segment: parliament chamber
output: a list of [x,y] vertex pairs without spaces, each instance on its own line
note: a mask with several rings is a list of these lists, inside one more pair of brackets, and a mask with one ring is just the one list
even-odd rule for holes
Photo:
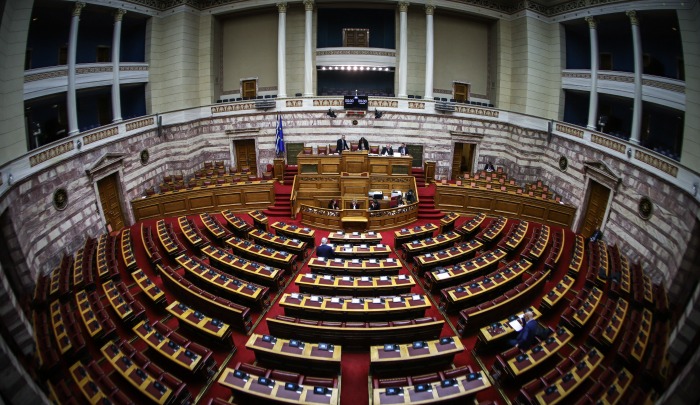
[[[0,123],[0,357],[6,366],[0,389],[0,404],[214,404],[281,403],[330,404],[599,404],[697,403],[698,349],[700,218],[700,97],[699,2],[458,1],[200,0],[154,2],[149,0],[6,0],[0,3],[3,81]],[[536,324],[536,335],[521,345],[528,319]]]

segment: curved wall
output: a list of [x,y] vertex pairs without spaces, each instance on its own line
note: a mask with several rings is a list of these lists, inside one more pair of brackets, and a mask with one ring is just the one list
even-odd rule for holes
[[[558,124],[551,141],[541,129],[546,120],[497,110],[481,109],[448,115],[432,113],[430,103],[424,103],[421,112],[405,108],[387,109],[380,120],[368,117],[360,118],[356,126],[342,113],[334,120],[325,115],[326,107],[287,108],[282,111],[286,142],[300,142],[314,146],[334,143],[341,132],[351,140],[365,135],[372,144],[407,142],[424,146],[424,160],[435,160],[437,178],[445,178],[449,175],[455,142],[477,142],[477,169],[488,159],[505,168],[508,174],[522,184],[542,179],[566,202],[579,207],[578,218],[585,202],[587,178],[585,163],[603,164],[613,178],[618,178],[604,228],[607,243],[616,243],[631,259],[640,261],[645,271],[657,282],[669,283],[677,271],[692,231],[698,211],[698,201],[685,191],[666,180],[659,170],[644,170],[644,164],[610,148],[563,133],[575,129]],[[100,165],[100,159],[109,153],[122,159],[112,171],[118,171],[127,221],[132,221],[128,202],[143,195],[145,189],[159,184],[165,174],[183,174],[190,177],[206,160],[224,160],[229,163],[233,154],[233,140],[255,138],[258,157],[258,170],[262,170],[274,157],[275,113],[257,113],[252,109],[211,114],[227,107],[216,105],[163,115],[164,133],[158,138],[155,126],[148,119],[119,124],[116,135],[67,152],[25,171],[26,178],[17,172],[17,181],[7,190],[7,184],[0,185],[0,213],[8,209],[32,278],[36,280],[36,273],[49,271],[59,261],[62,254],[74,252],[87,236],[96,237],[105,230],[94,182],[103,174],[92,176],[85,170]],[[654,212],[650,220],[643,220],[636,214],[639,200],[645,194],[654,202]],[[69,204],[65,210],[57,211],[52,205],[52,194],[59,186],[68,190]],[[139,159],[140,152],[148,148],[151,160],[144,166]],[[569,166],[565,173],[558,168],[560,156],[568,158]],[[133,129],[133,122],[144,122],[145,127]]]

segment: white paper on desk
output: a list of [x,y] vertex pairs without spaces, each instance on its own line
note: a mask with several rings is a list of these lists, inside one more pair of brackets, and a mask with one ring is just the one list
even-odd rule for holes
[[450,274],[446,272],[442,273],[433,273],[435,277],[439,280],[440,280],[451,277],[450,276]]
[[358,236],[359,234],[359,232],[353,232],[352,235],[354,236]]
[[388,277],[386,276],[380,276],[380,280],[383,281],[387,281],[388,279]]
[[351,245],[349,244],[345,244],[344,247],[346,248],[350,248],[351,250]]
[[350,279],[350,277],[348,276],[343,276],[342,279],[344,281],[349,281]]
[[360,262],[359,259],[352,259],[352,263],[359,263]]
[[353,249],[348,247],[347,246],[344,250],[344,251],[349,253],[353,252]]
[[523,328],[521,324],[519,319],[514,320],[509,322],[510,325],[516,332],[521,330]]
[[376,259],[369,259],[369,263],[376,263],[377,262]]
[[417,294],[415,294],[412,296],[412,300],[421,300],[422,298],[422,296]]
[[369,277],[367,276],[362,276],[361,279],[361,281],[369,281]]
[[307,278],[312,278],[313,280],[314,276],[312,273],[308,273],[304,276]]
[[322,277],[326,280],[331,280],[331,275],[325,275]]
[[319,301],[319,297],[317,296],[311,296],[310,299],[312,301],[317,302]]
[[367,245],[365,244],[361,244],[360,247],[363,248],[367,248]]
[[377,244],[376,247],[378,248],[382,248],[385,246],[382,244]]
[[354,298],[350,301],[355,304],[361,303],[360,302],[360,300],[358,298]]
[[331,300],[332,303],[339,303],[339,298],[337,297],[332,297]]
[[403,280],[407,279],[407,276],[403,274],[399,274],[401,275],[398,275],[398,279]]
[[343,262],[342,261],[342,259],[338,258],[337,257],[334,261],[334,262],[339,263]]
[[299,298],[299,294],[297,293],[291,293],[291,297],[295,299],[298,299]]
[[393,300],[391,301],[396,302],[401,302],[402,300],[402,298],[400,297],[393,297]]
[[382,303],[380,298],[374,298],[372,302],[376,304],[378,304]]

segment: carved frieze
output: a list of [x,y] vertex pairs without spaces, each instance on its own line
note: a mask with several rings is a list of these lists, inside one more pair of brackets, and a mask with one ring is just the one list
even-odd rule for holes
[[75,146],[73,141],[71,140],[55,146],[30,157],[29,159],[31,167],[35,166],[48,160],[61,155],[69,152],[73,150]]

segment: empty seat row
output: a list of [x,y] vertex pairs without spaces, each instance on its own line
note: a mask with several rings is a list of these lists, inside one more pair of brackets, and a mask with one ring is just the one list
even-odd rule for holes
[[563,238],[564,240],[564,231],[563,229],[558,232],[554,232],[552,238],[552,243],[551,248],[547,257],[545,261],[545,267],[551,270],[553,270],[558,263],[562,253],[564,245]]
[[[134,401],[130,398],[115,385],[110,376],[106,374],[94,359],[85,365],[79,360],[70,370],[74,381],[83,388],[79,390],[87,397],[84,399],[89,400],[102,397],[108,400],[102,402],[123,405],[133,405]],[[74,397],[74,392],[71,392],[71,397]]]
[[372,385],[374,389],[396,387],[406,387],[421,384],[425,384],[437,382],[470,374],[475,374],[470,364],[460,367],[421,375],[390,378],[373,378],[373,382]]

